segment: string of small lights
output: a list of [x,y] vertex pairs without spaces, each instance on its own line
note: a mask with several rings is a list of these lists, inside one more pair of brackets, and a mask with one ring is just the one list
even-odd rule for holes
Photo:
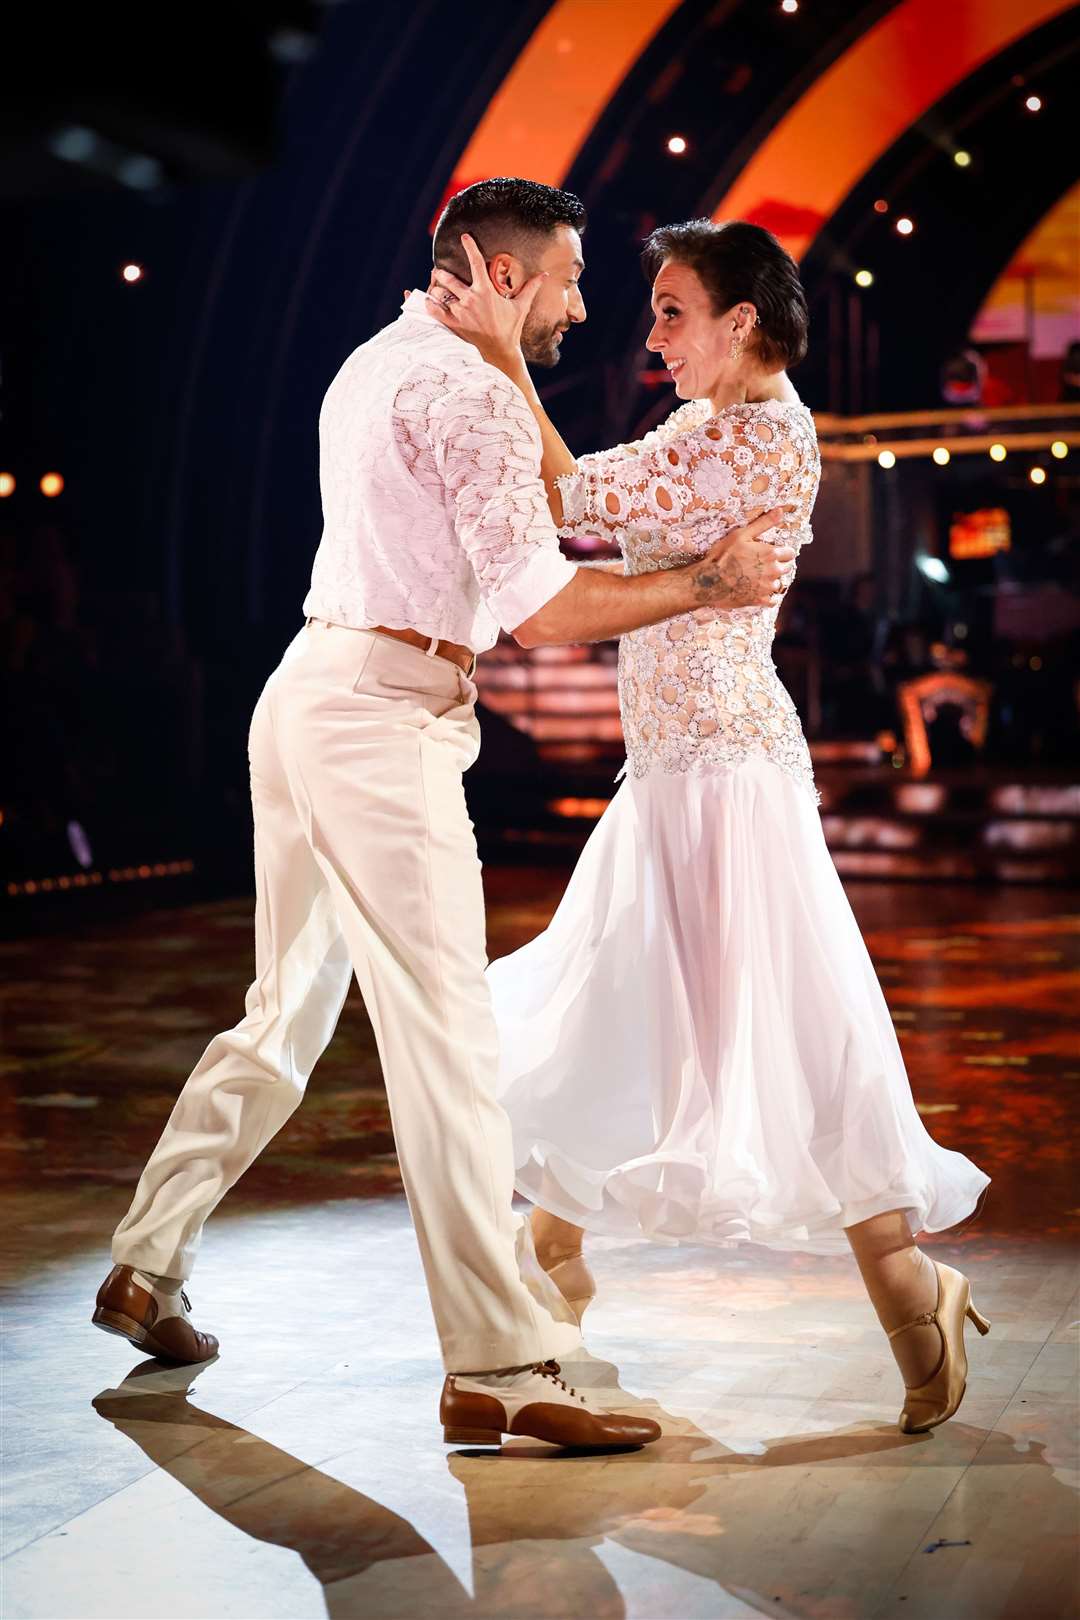
[[[996,436],[988,434],[975,434],[962,438],[950,439],[948,445],[934,438],[891,439],[884,442],[871,433],[860,443],[831,442],[823,436],[820,445],[822,459],[849,462],[874,460],[885,470],[892,470],[899,461],[930,458],[939,467],[947,467],[954,457],[987,454],[994,463],[1003,463],[1010,452],[1022,454],[1048,454],[1056,461],[1064,461],[1072,450],[1080,449],[1080,433],[1073,433],[1048,441],[1045,436],[1033,433]],[[1044,477],[1031,479],[1036,483],[1045,482],[1047,468],[1036,466],[1028,474],[1041,471]]]
[[35,895],[97,887],[107,883],[126,883],[149,879],[188,875],[194,872],[195,864],[191,859],[106,869],[104,872],[98,870],[6,883],[6,892],[9,897],[31,897]]

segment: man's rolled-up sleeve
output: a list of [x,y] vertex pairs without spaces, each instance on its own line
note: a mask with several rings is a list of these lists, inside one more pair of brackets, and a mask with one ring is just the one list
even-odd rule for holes
[[512,630],[536,613],[574,578],[577,567],[562,555],[540,476],[541,444],[539,431],[522,393],[509,379],[487,369],[446,396],[431,413],[430,429],[437,466],[453,503],[456,533],[467,555],[488,608],[503,630]]

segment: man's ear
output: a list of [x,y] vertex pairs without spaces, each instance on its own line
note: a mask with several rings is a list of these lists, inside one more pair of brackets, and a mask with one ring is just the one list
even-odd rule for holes
[[500,293],[514,292],[520,284],[520,266],[513,256],[506,253],[498,253],[488,264],[488,272],[492,283]]

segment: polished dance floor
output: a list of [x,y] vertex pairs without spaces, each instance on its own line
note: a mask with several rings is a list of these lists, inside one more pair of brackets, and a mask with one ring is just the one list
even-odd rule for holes
[[[857,885],[850,890],[896,1020],[919,1104],[937,1138],[968,1153],[995,1178],[979,1224],[929,1251],[968,1270],[993,1333],[971,1341],[970,1391],[957,1418],[928,1436],[898,1433],[899,1379],[851,1262],[750,1250],[718,1251],[605,1241],[590,1246],[601,1291],[573,1377],[659,1418],[666,1436],[646,1452],[586,1457],[518,1441],[495,1453],[443,1447],[435,1413],[441,1374],[369,1032],[356,996],[300,1110],[212,1222],[193,1286],[198,1321],[222,1337],[222,1356],[195,1375],[148,1360],[88,1324],[109,1238],[177,1090],[210,1034],[238,1019],[251,962],[250,905],[223,902],[0,948],[5,1042],[1,1084],[4,1272],[2,1610],[5,1620],[148,1617],[580,1620],[678,1620],[765,1615],[812,1620],[1057,1620],[1076,1611],[1077,1446],[1076,1263],[1080,1200],[1068,1153],[1076,1138],[1078,906],[1068,891]],[[491,950],[498,955],[544,925],[563,875],[503,870],[491,873]]]

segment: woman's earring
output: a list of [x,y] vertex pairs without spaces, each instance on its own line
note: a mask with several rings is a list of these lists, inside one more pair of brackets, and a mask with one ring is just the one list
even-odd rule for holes
[[739,333],[737,328],[734,328],[730,349],[730,358],[736,362],[740,359],[744,348],[745,340]]

